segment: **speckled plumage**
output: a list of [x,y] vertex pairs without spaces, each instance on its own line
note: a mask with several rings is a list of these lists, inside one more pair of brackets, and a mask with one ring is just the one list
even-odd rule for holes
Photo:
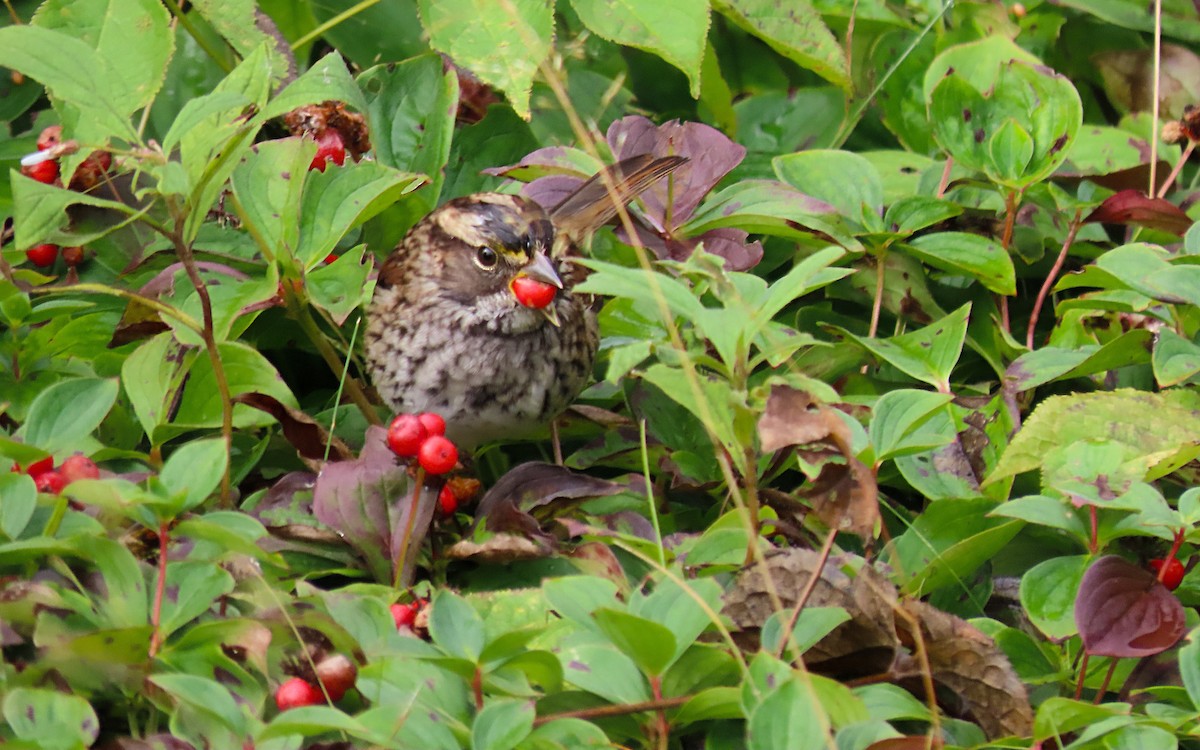
[[[576,241],[612,218],[621,206],[659,179],[685,164],[686,158],[643,155],[614,164],[584,183],[549,213],[528,199],[489,192],[451,200],[418,223],[384,262],[369,311],[365,345],[371,377],[381,398],[397,412],[436,412],[446,420],[448,437],[469,450],[490,440],[525,436],[544,426],[565,409],[586,385],[598,344],[597,322],[590,299],[572,291],[583,271],[569,261]],[[520,275],[551,283],[560,289],[545,311],[520,305],[509,284]]]
[[[571,291],[576,271],[564,257],[551,261],[565,285],[552,303],[559,325],[552,324],[544,312],[520,305],[507,285],[526,259],[551,250],[555,234],[547,214],[534,203],[512,195],[481,194],[448,202],[417,225],[384,264],[368,314],[366,349],[372,379],[382,399],[398,412],[437,412],[446,419],[450,438],[468,449],[488,440],[521,436],[547,424],[570,404],[587,382],[598,342],[596,319],[587,299]],[[479,247],[501,249],[496,269],[488,272],[473,261]]]

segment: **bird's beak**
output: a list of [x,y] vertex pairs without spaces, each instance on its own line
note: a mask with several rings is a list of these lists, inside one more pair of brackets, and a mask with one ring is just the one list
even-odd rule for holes
[[[524,276],[552,286],[558,289],[563,289],[563,284],[554,267],[545,253],[539,250],[533,257],[516,275],[517,278]],[[555,327],[560,327],[560,322],[554,304],[549,304],[536,309]]]
[[563,289],[563,284],[549,259],[544,252],[537,252],[529,263],[519,272],[516,276],[527,276],[531,278],[554,286],[559,289]]

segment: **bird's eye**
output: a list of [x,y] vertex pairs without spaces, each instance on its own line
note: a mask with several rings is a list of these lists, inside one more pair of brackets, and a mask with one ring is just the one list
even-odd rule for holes
[[477,249],[475,257],[475,262],[481,269],[488,270],[494,269],[498,261],[498,256],[495,250],[490,247],[485,246]]

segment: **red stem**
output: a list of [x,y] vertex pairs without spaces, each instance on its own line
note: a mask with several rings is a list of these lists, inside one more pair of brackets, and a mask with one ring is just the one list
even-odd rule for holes
[[1089,551],[1093,554],[1097,554],[1099,550],[1098,541],[1098,513],[1095,505],[1089,505],[1090,525],[1091,535]]
[[1033,308],[1027,330],[1026,345],[1031,351],[1034,347],[1034,335],[1041,309],[1065,262],[1066,257],[1080,227],[1082,214],[1081,209],[1077,209],[1075,214],[1069,225],[1067,234],[1057,259],[1040,289]]
[[475,702],[476,711],[482,710],[484,701],[482,689],[482,673],[480,668],[476,667],[475,673],[471,683]]
[[1074,697],[1075,701],[1081,698],[1085,680],[1089,657],[1090,655],[1085,651],[1083,654],[1080,666],[1080,670]]
[[149,657],[153,658],[161,645],[162,639],[160,628],[162,606],[165,589],[165,582],[167,571],[169,536],[169,528],[167,522],[161,522],[158,531],[159,552],[158,569],[155,594],[151,616],[153,631],[149,647]]
[[[657,710],[658,738],[657,746],[662,750],[666,750],[668,746],[669,731],[670,727],[664,710],[661,708]],[[661,687],[661,676],[655,676],[650,678],[650,683],[654,700],[662,702],[663,698]]]

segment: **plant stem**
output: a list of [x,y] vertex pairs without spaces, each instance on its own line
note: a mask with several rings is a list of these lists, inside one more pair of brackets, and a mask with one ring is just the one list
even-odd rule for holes
[[[182,237],[186,214],[176,216],[176,227],[168,234],[194,288],[201,303],[203,326],[200,333],[212,366],[222,409],[222,434],[228,456],[232,457],[232,439],[233,433],[232,416],[233,406],[228,382],[215,337],[211,298],[205,283],[200,275],[191,246]],[[232,458],[226,462],[221,482],[220,506],[227,509],[232,506],[232,487],[231,482]],[[169,206],[175,214],[175,206],[172,200]]]
[[408,551],[415,526],[415,518],[418,512],[420,497],[424,485],[425,473],[423,468],[418,466],[414,480],[414,488],[408,516],[406,523],[406,530],[401,542],[401,546],[394,563],[393,588],[400,588],[403,577],[403,573],[407,558]]
[[612,717],[659,710],[681,706],[687,703],[694,696],[678,696],[674,697],[658,699],[636,703],[628,704],[611,705],[563,712],[541,716],[535,719],[533,726],[537,727],[559,719],[570,718],[591,719]]
[[[329,438],[326,443],[323,458],[324,461],[328,461],[328,457],[334,437],[337,421],[338,412],[337,407],[340,403],[343,387],[348,377],[348,372],[351,358],[347,357],[343,368],[338,387],[334,397],[334,406],[332,414],[329,432]],[[351,338],[350,346],[352,349],[356,341],[359,328],[361,321],[361,317],[356,320],[354,329]]]
[[[1001,240],[1001,244],[1006,253],[1010,251],[1020,199],[1020,191],[1012,190],[1005,194],[1005,221]],[[1009,315],[1008,300],[1006,296],[1000,295],[999,300],[999,305],[1001,316],[1001,322],[1005,332],[1011,333],[1011,324]]]
[[[667,750],[668,746],[670,730],[670,725],[666,717],[664,709],[661,707],[656,710],[657,720],[657,734],[656,743],[658,750]],[[661,687],[661,675],[655,675],[650,678],[650,683],[654,700],[662,702],[663,698]]]
[[378,3],[381,0],[362,0],[361,2],[324,22],[296,40],[291,46],[293,50],[297,49],[319,37],[329,30],[362,11]]
[[887,252],[887,248],[881,248],[875,256],[877,274],[876,275],[876,284],[868,333],[868,338],[874,338],[877,334],[881,311],[885,282],[885,267]]
[[1068,227],[1068,231],[1059,254],[1053,266],[1039,291],[1032,310],[1026,336],[1026,345],[1031,351],[1034,347],[1034,336],[1041,309],[1060,272],[1082,222],[1082,209],[1077,209]]
[[1082,695],[1090,654],[1085,651],[1082,654],[1082,659],[1079,666],[1079,674],[1074,695],[1074,700],[1079,700]]
[[285,298],[288,310],[325,361],[334,374],[343,373],[342,382],[345,386],[345,390],[369,424],[380,425],[381,421],[375,409],[355,378],[344,377],[344,372],[349,366],[350,356],[348,352],[344,363],[310,314],[307,308],[294,294],[285,279],[284,288]]
[[151,618],[153,631],[149,648],[149,657],[153,659],[162,643],[162,635],[160,629],[161,616],[167,570],[169,537],[169,525],[164,521],[159,524],[158,534],[159,554],[157,579]]
[[1097,554],[1099,550],[1098,539],[1098,512],[1095,505],[1088,505],[1090,521],[1090,534],[1089,551],[1093,554]]
[[658,563],[665,568],[666,563],[659,518],[653,490],[653,482],[651,477],[648,459],[646,424],[645,419],[639,420],[640,442],[643,475],[646,486],[648,507],[650,516],[655,534],[656,549],[658,554]]
[[1110,665],[1099,689],[1092,703],[1098,706],[1103,697],[1106,693],[1118,663],[1118,659],[1114,657],[1111,660]]
[[836,529],[831,528],[822,547],[817,565],[811,575],[794,606],[793,612],[782,632],[783,636],[779,645],[777,656],[782,657],[785,648],[789,643],[798,652],[794,654],[794,661],[798,661],[801,655],[795,647],[792,634],[799,617],[815,587],[831,552],[837,533]]
[[1172,170],[1165,179],[1156,196],[1158,198],[1164,198],[1174,183],[1183,167],[1196,146],[1196,142],[1189,139],[1180,157],[1174,166]]

